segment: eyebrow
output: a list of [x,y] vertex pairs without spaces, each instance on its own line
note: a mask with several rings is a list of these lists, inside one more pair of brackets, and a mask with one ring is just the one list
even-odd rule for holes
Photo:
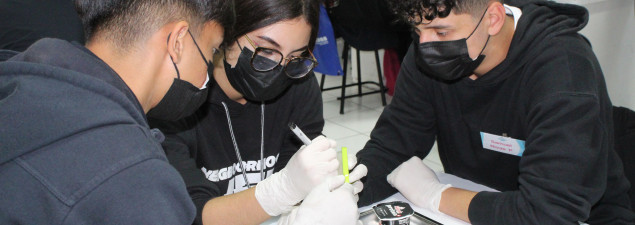
[[447,29],[451,28],[451,26],[445,25],[432,25],[430,26],[425,26],[424,29]]
[[268,42],[278,48],[282,47],[280,45],[280,44],[277,43],[277,42],[270,38],[266,36],[259,36],[257,37]]
[[[279,49],[282,47],[277,42],[270,38],[266,36],[259,36],[257,37],[263,40],[268,42],[273,45],[277,48]],[[292,51],[292,53],[295,52],[303,51],[307,49],[308,49],[308,45],[305,46]]]

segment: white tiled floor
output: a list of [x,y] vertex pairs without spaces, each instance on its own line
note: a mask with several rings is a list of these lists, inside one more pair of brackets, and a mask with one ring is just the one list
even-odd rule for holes
[[[323,133],[327,136],[337,141],[339,147],[347,147],[350,154],[362,149],[363,147],[370,138],[370,134],[383,109],[380,95],[376,94],[346,99],[345,104],[345,114],[339,115],[340,101],[336,99],[341,93],[339,89],[336,90],[326,91],[322,93],[324,104],[325,127]],[[362,66],[362,80],[377,80],[376,68],[374,62],[374,57],[372,52],[362,52],[361,56]],[[424,163],[436,171],[444,171],[435,145],[428,156],[424,159]],[[325,87],[329,87],[341,85],[341,76],[326,76]],[[357,87],[349,87],[346,91],[347,94],[357,94]],[[363,87],[364,90],[377,89],[377,87]],[[354,82],[353,77],[349,76],[347,79],[350,83]],[[388,104],[392,98],[386,94]],[[316,74],[319,82],[322,74]],[[355,68],[354,61],[350,67]],[[349,75],[352,72],[349,67]],[[382,51],[379,55],[383,55]]]

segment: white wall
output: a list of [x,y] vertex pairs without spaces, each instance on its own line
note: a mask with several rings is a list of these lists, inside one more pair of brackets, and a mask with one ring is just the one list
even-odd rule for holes
[[[599,60],[603,70],[607,84],[609,94],[614,105],[627,107],[635,110],[635,7],[635,0],[555,0],[558,2],[582,5],[586,7],[590,13],[589,24],[580,32],[584,35],[591,41],[594,51]],[[363,73],[365,76],[364,80],[376,80],[376,72],[374,61],[374,54],[371,52],[362,52],[361,57]],[[351,64],[352,68],[352,74],[356,74],[356,61],[352,60]],[[352,77],[351,81],[356,80],[356,76]],[[355,59],[354,51],[351,59]],[[379,55],[383,58],[383,51]]]
[[590,13],[590,19],[588,25],[580,32],[584,35],[591,41],[594,51],[599,60],[603,70],[611,99],[614,105],[628,107],[635,110],[635,4],[635,0],[557,0],[561,2],[577,4],[587,7]]

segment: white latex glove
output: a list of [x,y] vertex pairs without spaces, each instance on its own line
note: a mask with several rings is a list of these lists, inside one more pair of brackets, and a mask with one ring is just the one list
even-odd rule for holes
[[351,184],[353,187],[353,193],[355,193],[355,201],[359,201],[359,196],[358,194],[364,190],[364,185],[360,179],[361,179],[366,176],[368,172],[368,168],[366,168],[366,165],[362,164],[355,166],[357,163],[357,157],[354,155],[348,155],[348,167],[350,168],[354,168],[352,172],[349,172],[348,177],[348,181],[352,183]]
[[341,175],[329,178],[324,182],[313,189],[299,207],[295,207],[294,210],[287,214],[284,214],[278,221],[278,225],[347,225],[362,224],[359,220],[359,215],[356,201],[354,197],[354,189],[352,185],[345,183],[345,178]]
[[[363,164],[356,166],[357,162],[357,160],[356,155],[352,154],[348,154],[348,162],[349,168],[354,168],[352,172],[349,172],[349,181],[354,188],[354,192],[356,201],[359,199],[358,194],[359,193],[363,190],[363,185],[360,179],[366,176],[368,171],[367,167]],[[338,175],[342,173],[341,169],[339,171],[338,169]],[[343,166],[342,165],[338,166],[341,168]]]
[[366,166],[362,164],[356,167],[353,171],[349,173],[349,180],[354,189],[354,196],[356,201],[360,200],[358,194],[362,191],[364,186],[360,179],[366,176],[368,171]]
[[276,216],[289,211],[299,202],[306,197],[312,189],[324,181],[328,177],[337,176],[338,163],[335,150],[332,148],[336,146],[335,141],[319,136],[313,140],[309,146],[302,146],[291,158],[285,168],[257,184],[255,192],[255,196],[258,201],[265,212],[272,216]]
[[439,208],[442,192],[452,186],[449,184],[441,184],[438,179],[434,171],[424,164],[422,160],[415,156],[400,165],[387,176],[387,181],[394,187],[407,199],[418,207],[425,208],[440,213]]

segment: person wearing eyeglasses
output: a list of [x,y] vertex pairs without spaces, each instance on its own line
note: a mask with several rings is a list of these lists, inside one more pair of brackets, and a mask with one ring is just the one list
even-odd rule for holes
[[[208,100],[194,115],[175,123],[150,119],[151,125],[162,130],[167,135],[163,146],[171,163],[181,174],[198,211],[195,224],[259,224],[273,216],[283,215],[280,223],[311,224],[354,224],[358,217],[355,193],[361,192],[361,182],[355,182],[365,175],[365,166],[353,171],[350,176],[351,184],[344,184],[343,176],[336,176],[339,167],[334,148],[336,142],[320,136],[324,125],[321,92],[312,70],[318,63],[311,52],[316,40],[319,17],[319,0],[243,0],[236,2],[236,24],[214,61],[214,76],[210,83]],[[313,142],[306,147],[289,129],[289,123],[295,123]],[[294,206],[304,199],[299,207]]]

